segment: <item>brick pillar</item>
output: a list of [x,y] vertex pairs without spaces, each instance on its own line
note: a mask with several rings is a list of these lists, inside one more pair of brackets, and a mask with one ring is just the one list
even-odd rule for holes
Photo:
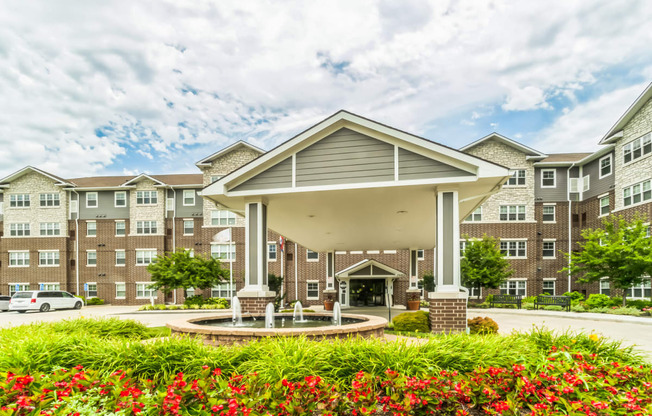
[[467,319],[467,299],[465,293],[435,293],[429,293],[429,307],[431,328],[431,332],[439,334],[443,333],[458,332],[462,332],[466,331]]
[[240,302],[242,311],[244,313],[261,314],[265,314],[265,309],[268,303],[273,303],[275,298],[274,296],[270,297],[239,297]]

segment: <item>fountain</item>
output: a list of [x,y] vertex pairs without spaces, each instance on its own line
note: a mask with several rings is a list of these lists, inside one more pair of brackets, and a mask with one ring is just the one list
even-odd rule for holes
[[231,304],[232,310],[232,321],[234,326],[242,326],[243,322],[242,321],[242,315],[240,302],[237,296],[233,296]]
[[270,303],[267,304],[265,311],[265,328],[274,328],[275,326],[275,318],[274,314],[275,312],[274,308],[274,304],[270,302]]
[[340,303],[336,301],[333,306],[333,315],[332,322],[333,320],[333,325],[340,326],[342,325],[342,319]]
[[308,320],[304,320],[303,314],[303,310],[302,305],[300,301],[297,301],[294,307],[293,316],[293,321],[297,323],[304,323]]

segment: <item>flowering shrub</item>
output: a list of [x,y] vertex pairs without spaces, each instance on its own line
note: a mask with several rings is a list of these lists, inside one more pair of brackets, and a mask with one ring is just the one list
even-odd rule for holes
[[389,369],[379,378],[360,371],[349,386],[331,384],[316,376],[307,376],[299,381],[280,380],[275,383],[263,383],[256,373],[226,376],[218,369],[204,367],[200,377],[194,378],[180,373],[163,383],[135,379],[130,371],[117,371],[107,376],[81,367],[44,374],[26,374],[0,373],[0,415],[79,415],[83,414],[156,415],[302,415],[311,414],[334,415],[411,415],[442,414],[461,416],[482,414],[491,415],[585,415],[590,416],[623,415],[648,415],[652,410],[652,375],[650,367],[622,365],[616,362],[603,362],[597,354],[583,354],[566,348],[558,349],[553,347],[544,361],[531,364],[514,364],[510,367],[480,367],[469,373],[441,370],[417,377],[410,377]]
[[471,334],[493,334],[497,333],[499,328],[497,323],[489,317],[476,317],[468,320],[468,326]]

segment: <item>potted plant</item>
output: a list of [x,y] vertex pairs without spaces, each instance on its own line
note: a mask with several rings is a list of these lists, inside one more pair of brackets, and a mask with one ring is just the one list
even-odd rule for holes
[[416,311],[420,309],[420,292],[408,292],[407,295],[407,310],[414,311]]
[[327,311],[332,311],[333,309],[334,302],[332,294],[327,294],[327,296],[325,300],[324,301],[324,310]]

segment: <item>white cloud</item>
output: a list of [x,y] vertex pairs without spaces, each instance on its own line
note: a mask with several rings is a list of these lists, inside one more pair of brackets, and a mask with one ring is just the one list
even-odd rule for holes
[[[152,3],[129,0],[90,2],[42,0],[38,2],[2,2],[0,10],[0,175],[31,163],[66,177],[121,171],[121,157],[138,148],[156,160],[176,158],[172,168],[193,166],[189,159],[201,151],[207,154],[239,138],[268,149],[342,107],[419,134],[436,125],[446,124],[451,114],[470,114],[470,125],[478,108],[503,108],[506,112],[550,108],[555,97],[563,96],[574,102],[577,91],[599,83],[600,72],[631,63],[652,69],[649,52],[652,33],[648,25],[652,2],[636,0],[623,4],[606,0],[532,2],[497,0],[491,2],[411,0],[400,4],[384,0],[292,2],[286,3],[227,1],[182,2],[167,0]],[[105,136],[95,136],[99,128]]]

